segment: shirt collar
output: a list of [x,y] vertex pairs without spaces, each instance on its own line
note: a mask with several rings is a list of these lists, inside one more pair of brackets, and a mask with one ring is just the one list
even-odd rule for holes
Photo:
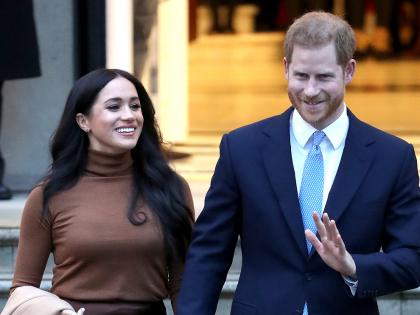
[[[349,125],[349,119],[347,113],[347,107],[344,103],[344,110],[336,120],[332,123],[322,130],[323,131],[335,150],[339,148],[343,144],[347,134]],[[298,144],[303,148],[308,142],[313,133],[317,130],[311,125],[304,120],[297,110],[292,111],[291,123],[292,131],[295,138]]]

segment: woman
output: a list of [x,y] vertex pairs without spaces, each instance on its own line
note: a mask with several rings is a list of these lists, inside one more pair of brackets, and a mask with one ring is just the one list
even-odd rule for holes
[[99,69],[86,75],[77,81],[70,93],[59,125],[52,139],[51,152],[53,161],[47,176],[29,195],[22,217],[20,237],[12,289],[22,286],[39,286],[49,254],[53,253],[55,262],[51,292],[68,302],[76,309],[85,308],[85,315],[114,315],[166,314],[162,300],[169,294],[173,306],[179,288],[184,259],[191,234],[193,206],[191,194],[187,183],[169,167],[161,149],[162,140],[154,116],[155,112],[150,99],[141,83],[127,72],[120,70]]

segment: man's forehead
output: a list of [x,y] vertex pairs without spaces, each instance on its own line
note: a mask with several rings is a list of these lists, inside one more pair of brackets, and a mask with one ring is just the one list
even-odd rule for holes
[[294,64],[299,63],[317,65],[317,64],[325,66],[327,64],[332,66],[335,65],[339,66],[338,61],[336,49],[334,43],[329,43],[322,45],[301,45],[295,44],[292,51],[291,60],[285,60],[290,64]]

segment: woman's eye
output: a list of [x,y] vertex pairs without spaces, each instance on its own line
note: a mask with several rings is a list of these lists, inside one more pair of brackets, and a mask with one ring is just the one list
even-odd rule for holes
[[137,110],[141,108],[141,105],[137,103],[134,103],[130,105],[130,108],[133,110]]
[[119,105],[117,104],[114,104],[107,106],[107,109],[111,111],[117,111],[119,109]]

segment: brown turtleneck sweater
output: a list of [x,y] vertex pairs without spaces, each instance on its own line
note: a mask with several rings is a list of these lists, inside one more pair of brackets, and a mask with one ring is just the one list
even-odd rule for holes
[[[49,204],[50,216],[46,222],[41,220],[41,214],[43,189],[40,185],[30,193],[23,212],[20,230],[20,237],[13,283],[13,288],[25,285],[39,286],[50,251],[54,254],[53,284],[51,292],[63,298],[86,301],[156,302],[170,295],[173,304],[179,289],[183,266],[176,262],[168,262],[160,226],[147,207],[142,209],[147,214],[147,222],[137,227],[129,222],[126,213],[130,196],[132,181],[132,160],[130,154],[112,155],[90,151],[86,173],[73,188],[59,193],[52,198]],[[193,210],[191,193],[186,183],[186,203]]]

